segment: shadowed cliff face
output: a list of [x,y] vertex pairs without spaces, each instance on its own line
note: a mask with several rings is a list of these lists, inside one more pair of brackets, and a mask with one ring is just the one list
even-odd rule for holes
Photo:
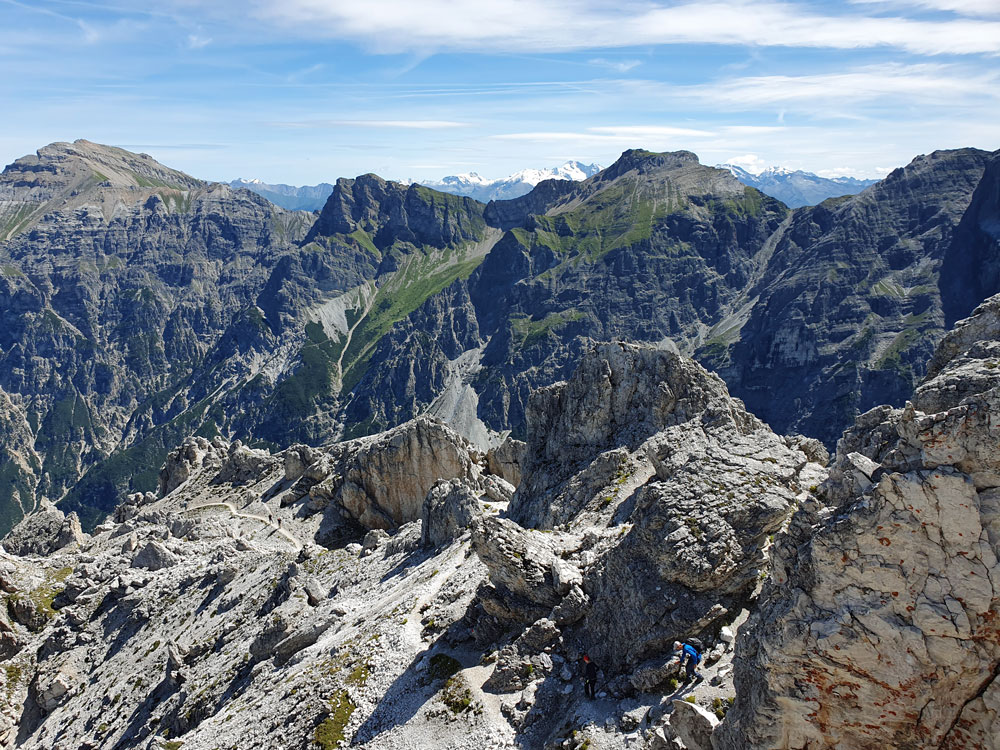
[[[954,262],[946,259],[964,216],[970,211],[975,191],[983,182],[988,153],[969,149],[922,156],[859,195],[797,211],[778,241],[762,277],[750,292],[756,299],[747,321],[723,357],[716,357],[705,347],[699,352],[708,363],[715,365],[750,408],[782,432],[795,431],[819,437],[831,446],[854,415],[882,403],[901,404],[913,388],[946,325],[939,279]],[[976,288],[966,290],[969,299],[975,299]]]
[[956,230],[943,262],[940,285],[946,326],[950,328],[958,320],[967,316],[979,302],[1000,290],[1000,154],[994,153],[987,163],[983,178],[976,188],[969,206]]

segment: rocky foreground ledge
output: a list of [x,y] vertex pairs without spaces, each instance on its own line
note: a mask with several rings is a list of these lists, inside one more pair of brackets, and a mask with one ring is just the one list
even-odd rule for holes
[[930,374],[903,410],[881,407],[864,414],[842,439],[820,502],[803,505],[775,546],[770,575],[754,617],[737,644],[735,706],[714,739],[716,748],[995,748],[1000,746],[1000,360],[1000,297],[993,297],[944,339],[930,365]]
[[[677,353],[627,344],[598,344],[568,381],[536,392],[529,403],[527,445],[511,441],[485,455],[440,423],[424,417],[382,434],[321,448],[297,445],[275,454],[219,439],[191,438],[172,452],[160,474],[160,492],[129,496],[90,536],[52,507],[28,518],[7,538],[0,566],[7,616],[0,619],[0,747],[19,748],[391,748],[744,748],[997,747],[998,727],[997,557],[1000,544],[998,396],[1000,384],[1000,300],[992,300],[943,343],[928,380],[905,410],[879,409],[862,416],[841,442],[828,476],[828,454],[814,439],[777,436],[730,396],[721,380]],[[680,686],[670,661],[671,642],[696,635],[707,644],[705,683]],[[584,699],[578,660],[586,651],[603,667],[597,701]]]

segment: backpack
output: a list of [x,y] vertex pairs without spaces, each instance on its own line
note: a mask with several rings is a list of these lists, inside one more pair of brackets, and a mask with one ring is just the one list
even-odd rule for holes
[[699,653],[699,657],[703,654],[705,649],[703,644],[701,640],[697,638],[691,638],[685,639],[684,643],[693,647]]

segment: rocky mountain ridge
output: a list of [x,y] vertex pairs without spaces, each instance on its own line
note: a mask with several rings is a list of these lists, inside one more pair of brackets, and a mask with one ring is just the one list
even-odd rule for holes
[[[373,323],[375,337],[414,305],[464,271],[467,251],[486,235],[479,205],[469,201],[471,229],[454,212],[467,210],[463,200],[441,194],[439,203],[417,186],[397,193],[418,198],[380,215],[367,199],[344,182],[338,195],[351,197],[351,209],[337,202],[319,217],[281,210],[251,192],[198,181],[163,168],[147,157],[85,142],[53,145],[8,167],[1,179],[4,215],[27,217],[0,250],[3,271],[0,284],[5,320],[0,389],[11,408],[5,412],[0,471],[7,478],[0,507],[7,527],[43,497],[59,500],[91,525],[115,503],[120,492],[154,485],[156,469],[171,444],[195,429],[212,436],[220,431],[286,444],[297,439],[328,440],[336,431],[334,412],[343,372],[357,351],[347,346],[353,328]],[[414,304],[398,298],[383,306],[388,281],[398,294],[420,284]],[[388,195],[376,180],[358,183],[377,192],[388,210]],[[349,323],[344,316],[347,305],[363,312]],[[377,235],[384,222],[396,236]]]
[[[319,449],[297,444],[277,454],[220,439],[190,438],[171,453],[160,473],[159,492],[131,495],[89,536],[55,508],[30,516],[4,541],[0,577],[9,616],[0,628],[3,656],[0,742],[9,747],[234,748],[249,745],[330,750],[343,744],[381,750],[416,746],[727,750],[733,748],[997,747],[997,570],[1000,551],[996,417],[1000,384],[1000,295],[981,306],[940,344],[924,381],[904,409],[882,406],[864,415],[843,435],[833,462],[817,439],[777,436],[731,396],[720,378],[675,352],[627,343],[600,344],[590,349],[568,381],[539,390],[529,399],[527,445],[510,441],[486,455],[433,418],[422,418],[384,433]],[[707,644],[703,683],[678,685],[671,644],[694,635]],[[589,652],[603,669],[597,700],[582,696],[580,654]]]
[[[920,377],[927,357],[950,323],[944,311],[959,298],[942,284],[955,273],[969,236],[989,259],[997,246],[989,228],[999,209],[989,198],[997,155],[969,149],[923,156],[861,194],[792,212],[722,171],[701,166],[689,151],[665,155],[631,150],[607,170],[581,183],[545,182],[523,198],[487,205],[485,221],[507,230],[478,270],[395,328],[380,345],[374,360],[391,387],[362,380],[348,405],[349,419],[387,426],[429,407],[440,394],[461,386],[487,426],[523,434],[525,402],[531,389],[567,377],[589,340],[621,338],[676,345],[718,372],[751,409],[780,431],[810,434],[831,446],[855,414],[881,402],[900,404]],[[442,326],[463,331],[464,342],[439,351],[419,333]],[[432,380],[412,376],[408,362],[431,359]]]
[[[768,536],[791,511],[798,485],[824,473],[802,450],[809,441],[779,439],[728,395],[722,380],[676,354],[628,344],[607,344],[591,351],[569,383],[540,392],[532,403],[532,437],[526,447],[512,443],[485,456],[447,427],[425,417],[385,433],[318,449],[298,444],[276,454],[215,438],[192,437],[172,451],[159,474],[159,492],[128,496],[89,537],[56,509],[30,515],[4,542],[25,556],[4,554],[1,566],[10,620],[5,622],[1,744],[20,747],[335,747],[341,738],[367,748],[425,746],[555,747],[592,737],[614,748],[669,710],[670,644],[679,635],[717,633],[753,595]],[[585,649],[599,657],[608,681],[597,706],[583,699],[577,657]],[[702,458],[713,464],[702,476],[716,494],[710,504],[692,507],[698,489],[681,466]],[[547,484],[564,524],[547,530],[536,489]],[[556,476],[541,456],[566,449],[575,456]],[[632,618],[625,607],[652,597],[663,613]],[[518,490],[492,470],[515,466],[525,475]],[[664,535],[685,552],[672,564],[665,555]],[[745,497],[729,502],[750,476],[757,486]],[[681,435],[689,439],[684,460],[671,450]],[[617,568],[649,558],[622,579]],[[657,406],[646,420],[648,400],[654,393]]]
[[[775,429],[818,436],[830,446],[856,413],[881,402],[900,404],[921,375],[925,358],[949,325],[995,287],[996,156],[969,149],[923,156],[861,195],[793,211],[685,152],[656,154],[635,149],[585,182],[546,180],[524,197],[487,204],[414,185],[404,186],[369,175],[338,182],[319,216],[280,210],[249,192],[175,176],[147,158],[82,142],[50,147],[24,162],[89,175],[81,184],[63,179],[68,209],[33,218],[0,247],[7,327],[0,397],[12,405],[1,418],[6,526],[44,497],[60,501],[91,527],[123,491],[153,488],[156,469],[172,444],[193,431],[277,447],[299,441],[313,445],[378,432],[426,413],[437,414],[486,450],[508,430],[525,438],[530,391],[567,378],[594,340],[624,338],[691,353],[724,377],[732,391]],[[27,205],[40,188],[24,185],[23,168],[13,164],[2,179],[8,207]],[[985,271],[973,280],[963,269],[970,252]],[[116,181],[94,179],[97,162],[109,164]],[[51,376],[65,360],[75,368],[70,379]]]

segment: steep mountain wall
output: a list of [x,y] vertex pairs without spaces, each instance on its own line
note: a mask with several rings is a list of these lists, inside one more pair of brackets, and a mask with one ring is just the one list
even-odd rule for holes
[[0,245],[0,391],[11,404],[0,427],[0,473],[10,480],[0,487],[0,528],[8,528],[41,497],[61,501],[91,525],[127,491],[155,487],[156,468],[172,445],[189,432],[219,433],[281,445],[297,440],[325,443],[338,434],[337,405],[345,374],[353,365],[362,374],[371,348],[386,329],[452,280],[473,270],[486,249],[473,250],[487,235],[480,204],[415,186],[406,188],[369,177],[338,183],[336,197],[319,217],[281,210],[251,192],[203,182],[161,166],[148,157],[84,141],[50,146],[9,166],[0,178],[0,216],[6,217],[9,239]]
[[[971,148],[923,156],[862,193],[789,213],[780,203],[742,185],[727,172],[701,166],[691,153],[659,154],[632,150],[600,174],[581,183],[545,182],[524,198],[487,205],[484,218],[506,230],[462,290],[450,290],[392,330],[372,359],[376,366],[348,408],[348,420],[378,429],[426,409],[456,377],[474,391],[478,415],[490,428],[523,434],[529,391],[567,377],[591,341],[621,338],[658,344],[668,339],[722,375],[732,390],[777,431],[809,433],[831,446],[856,414],[882,402],[900,405],[922,375],[925,362],[950,322],[949,305],[970,304],[997,290],[990,270],[994,241],[991,221],[996,209],[994,156]],[[466,351],[476,361],[454,376],[459,355],[437,351],[417,332],[424,326],[465,331]],[[417,387],[410,363],[416,360],[433,362],[432,388]],[[974,282],[966,268],[981,268]],[[981,263],[966,263],[971,252]]]
[[50,146],[9,166],[0,180],[0,212],[8,239],[0,244],[1,390],[11,404],[2,421],[0,527],[8,526],[41,497],[61,501],[91,526],[123,491],[153,488],[157,464],[176,441],[193,430],[279,447],[299,440],[313,445],[378,432],[430,411],[446,419],[485,450],[508,432],[525,437],[529,393],[569,377],[594,340],[622,339],[681,349],[723,376],[733,393],[776,430],[819,436],[829,447],[857,413],[882,402],[899,406],[922,374],[925,360],[952,320],[995,289],[996,156],[968,148],[921,157],[861,194],[794,211],[686,153],[627,152],[611,167],[584,181],[546,180],[524,197],[488,204],[368,175],[338,182],[319,216],[280,210],[250,192],[200,182],[139,155],[82,141]]
[[880,407],[861,416],[840,442],[829,480],[822,489],[823,504],[808,503],[794,517],[788,534],[774,547],[771,576],[750,627],[737,642],[736,680],[737,700],[714,740],[717,748],[856,748],[903,747],[996,748],[1000,737],[1000,490],[996,421],[1000,406],[1000,297],[992,297],[945,339],[933,364],[932,377],[922,383],[904,409]]

